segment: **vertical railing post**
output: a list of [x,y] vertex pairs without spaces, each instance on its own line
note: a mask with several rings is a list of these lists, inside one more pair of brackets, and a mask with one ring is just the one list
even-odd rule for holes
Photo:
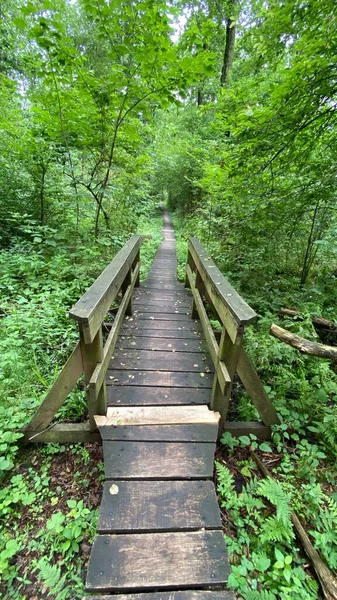
[[[140,245],[132,265],[132,269],[135,269],[136,266],[139,262],[140,264]],[[139,287],[140,283],[140,271],[139,271],[134,285],[135,287]]]
[[[123,296],[126,291],[129,285],[131,285],[132,277],[132,272],[131,267],[127,274],[121,287],[121,289],[123,294]],[[128,316],[132,316],[133,312],[132,301],[132,296],[131,296],[126,309],[125,314]]]
[[[187,257],[186,264],[189,265],[192,271],[193,272],[195,268],[194,260],[190,251],[189,244],[188,247],[188,252]],[[190,288],[190,283],[186,272],[185,279],[185,283],[184,281],[185,288]],[[187,243],[190,244],[190,243],[191,242]]]
[[81,349],[84,373],[87,394],[88,414],[90,422],[90,426],[92,431],[96,429],[96,425],[93,417],[96,414],[106,414],[106,386],[105,381],[103,384],[97,395],[91,391],[88,387],[92,374],[98,363],[102,362],[103,354],[103,344],[102,327],[100,327],[91,343],[85,343],[83,329],[81,323],[79,325]]
[[225,327],[223,325],[219,346],[217,362],[222,361],[225,363],[230,378],[230,382],[226,387],[224,394],[222,392],[219,385],[216,367],[213,383],[211,401],[210,406],[211,410],[220,412],[223,422],[226,419],[234,378],[236,371],[242,340],[244,330],[242,328],[238,328],[234,341],[230,337]]

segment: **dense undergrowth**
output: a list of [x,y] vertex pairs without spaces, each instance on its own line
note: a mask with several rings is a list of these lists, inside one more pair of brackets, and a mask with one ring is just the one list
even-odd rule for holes
[[[68,311],[129,237],[128,232],[115,239],[101,238],[99,243],[87,245],[84,240],[74,249],[55,231],[30,223],[33,233],[31,239],[13,241],[11,248],[0,252],[1,327],[0,332],[0,475],[1,479],[0,506],[1,537],[0,544],[0,584],[4,600],[47,597],[60,600],[80,598],[83,593],[83,575],[88,548],[94,532],[101,484],[100,453],[97,448],[86,449],[79,445],[73,445],[69,450],[64,446],[25,448],[20,445],[21,429],[28,421],[70,354],[78,338],[76,326],[68,316]],[[135,232],[150,235],[142,244],[141,278],[145,278],[161,238],[162,217],[159,210],[150,209],[138,221]],[[80,382],[57,414],[56,420],[80,421],[86,417],[87,410],[84,387]],[[93,498],[87,486],[93,486],[97,495]],[[62,483],[64,474],[68,480],[65,489]]]

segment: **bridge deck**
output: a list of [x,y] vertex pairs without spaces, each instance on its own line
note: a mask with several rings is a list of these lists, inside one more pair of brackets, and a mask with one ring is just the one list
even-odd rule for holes
[[[91,593],[112,594],[120,600],[225,600],[234,597],[226,589],[229,565],[222,533],[220,515],[214,486],[212,482],[215,445],[218,429],[218,414],[208,411],[213,378],[212,365],[206,352],[199,323],[191,319],[191,294],[176,279],[176,246],[173,228],[168,214],[164,212],[163,241],[160,245],[147,280],[135,292],[133,297],[134,315],[126,319],[107,372],[108,416],[96,418],[103,441],[106,480],[98,525],[98,534],[94,541],[87,575],[86,590]],[[113,596],[97,596],[103,600]]]

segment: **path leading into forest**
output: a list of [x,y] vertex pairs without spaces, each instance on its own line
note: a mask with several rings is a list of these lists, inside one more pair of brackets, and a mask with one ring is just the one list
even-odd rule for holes
[[205,350],[199,323],[191,319],[192,296],[176,278],[176,245],[173,227],[168,213],[164,211],[163,238],[147,279],[133,294],[134,313],[132,318],[126,318],[107,372],[108,416],[96,418],[103,442],[105,471],[106,477],[98,525],[89,563],[86,586],[87,592],[105,594],[101,600],[113,597],[120,600],[228,600],[234,596],[226,590],[229,566],[221,525],[220,513],[213,481],[214,452],[218,429],[218,414],[208,410],[213,378],[213,366]]

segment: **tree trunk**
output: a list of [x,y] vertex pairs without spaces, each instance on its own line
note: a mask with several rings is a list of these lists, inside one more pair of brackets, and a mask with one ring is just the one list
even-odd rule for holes
[[[236,21],[232,17],[232,13],[226,21],[226,39],[224,55],[223,63],[220,81],[221,86],[224,87],[227,82],[229,73],[231,69],[233,63],[236,31]],[[230,0],[229,6],[229,10],[231,14],[236,6],[239,0]]]
[[[335,332],[337,331],[337,327],[334,322],[329,320],[322,317],[318,317],[314,315],[310,315],[315,328],[327,330],[331,330]],[[280,316],[296,317],[301,317],[301,313],[295,309],[282,308],[278,311]]]
[[312,342],[294,334],[272,323],[270,330],[271,335],[272,335],[283,342],[297,349],[302,353],[319,357],[329,359],[333,361],[337,361],[337,347],[325,345],[323,344]]

